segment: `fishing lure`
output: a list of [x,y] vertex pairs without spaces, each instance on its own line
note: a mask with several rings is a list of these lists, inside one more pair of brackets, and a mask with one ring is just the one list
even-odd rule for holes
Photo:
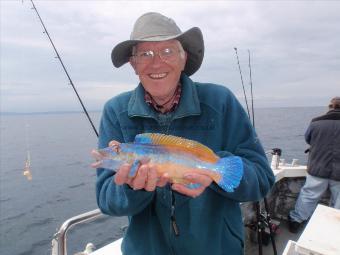
[[32,174],[30,170],[31,161],[30,158],[30,153],[28,150],[27,153],[25,164],[23,171],[23,175],[26,176],[27,180],[31,181],[32,179]]
[[97,161],[92,166],[98,168],[103,168],[115,171],[123,164],[127,163],[131,164],[129,176],[134,177],[142,160],[148,158],[150,163],[156,166],[158,175],[161,176],[165,173],[167,173],[171,182],[189,185],[191,184],[184,178],[185,174],[191,172],[204,174],[209,176],[224,190],[228,192],[233,192],[238,186],[243,175],[243,164],[241,158],[237,156],[232,156],[223,158],[219,158],[210,148],[198,142],[180,137],[155,133],[144,133],[136,136],[133,143],[122,143],[118,145],[97,150],[93,150],[92,154]]

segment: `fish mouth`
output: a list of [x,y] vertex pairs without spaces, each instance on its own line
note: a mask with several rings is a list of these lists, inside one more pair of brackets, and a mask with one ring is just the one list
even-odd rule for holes
[[168,76],[168,72],[163,72],[165,73],[152,73],[147,76],[150,78],[156,80],[163,79],[167,77]]

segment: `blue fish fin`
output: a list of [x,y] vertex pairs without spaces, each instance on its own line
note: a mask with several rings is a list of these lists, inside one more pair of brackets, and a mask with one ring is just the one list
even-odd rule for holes
[[221,174],[221,178],[220,180],[217,184],[224,190],[228,192],[233,192],[235,188],[237,188],[239,185],[243,175],[243,163],[241,158],[237,156],[229,156],[231,157],[226,157],[219,159],[219,161],[215,164],[217,164],[216,171]]
[[135,176],[138,169],[141,163],[140,160],[135,160],[132,164],[130,169],[129,176],[129,177],[133,177]]
[[150,133],[141,133],[143,134],[139,134],[135,136],[134,143],[141,144],[153,144],[153,141],[151,137],[150,138]]

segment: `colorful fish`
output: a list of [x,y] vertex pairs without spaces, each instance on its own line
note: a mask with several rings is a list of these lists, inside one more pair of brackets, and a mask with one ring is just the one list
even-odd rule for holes
[[131,163],[131,169],[129,174],[132,178],[135,174],[142,160],[148,158],[150,163],[155,165],[159,176],[167,173],[172,183],[190,184],[184,177],[186,173],[193,172],[204,174],[210,176],[224,191],[231,192],[237,188],[243,175],[243,164],[241,158],[237,156],[231,156],[223,158],[219,158],[210,148],[198,142],[175,136],[153,133],[144,133],[136,136],[133,143],[122,143],[117,146],[109,147],[98,150],[93,150],[92,153],[97,162],[92,165],[93,167],[117,170],[123,163]]

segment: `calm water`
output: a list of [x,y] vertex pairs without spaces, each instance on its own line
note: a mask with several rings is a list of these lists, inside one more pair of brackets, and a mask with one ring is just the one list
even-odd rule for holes
[[[89,152],[96,147],[96,138],[84,115],[80,113],[59,114],[7,115],[1,117],[1,130],[0,195],[0,251],[1,255],[50,254],[50,243],[53,235],[65,220],[76,215],[96,208],[95,195],[95,171],[88,166],[92,161]],[[266,150],[276,147],[283,149],[283,157],[289,162],[294,158],[298,158],[301,164],[305,164],[306,156],[303,151],[307,148],[303,138],[304,132],[312,117],[322,114],[327,109],[321,107],[291,108],[256,109],[256,126],[258,134]],[[88,242],[92,242],[99,247],[119,237],[122,233],[121,227],[127,223],[126,218],[119,218],[107,217],[97,223],[92,223],[87,226],[77,226],[68,233],[68,242],[69,254],[82,250]],[[29,181],[22,175],[27,149],[31,155],[31,168],[33,180]],[[95,124],[99,123],[100,113],[91,113]]]

